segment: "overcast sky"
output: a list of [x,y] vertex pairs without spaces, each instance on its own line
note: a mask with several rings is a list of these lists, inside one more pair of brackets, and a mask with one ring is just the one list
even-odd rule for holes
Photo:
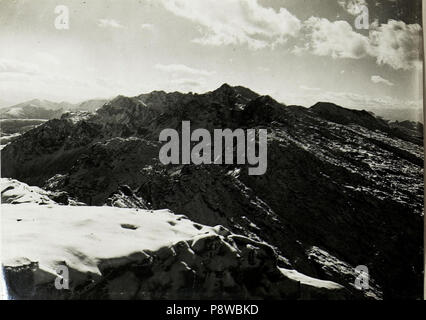
[[[420,0],[146,0],[89,0],[85,1],[45,0],[0,0],[0,107],[35,98],[74,102],[100,97],[109,98],[121,94],[130,96],[154,90],[203,92],[215,89],[223,83],[246,86],[262,94],[267,94],[284,103],[309,106],[318,101],[331,101],[347,107],[360,108],[372,106],[421,108],[420,22]],[[54,11],[57,4],[69,7],[69,30],[57,30],[53,24],[57,15]],[[370,30],[356,30],[354,21],[359,13],[359,5],[369,6]]]

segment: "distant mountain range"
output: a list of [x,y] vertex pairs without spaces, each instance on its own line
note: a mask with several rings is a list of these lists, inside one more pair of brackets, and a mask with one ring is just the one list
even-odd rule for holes
[[96,99],[88,100],[78,104],[73,104],[66,102],[59,102],[59,103],[46,100],[35,99],[8,107],[2,108],[0,110],[0,119],[43,119],[48,120],[60,117],[64,112],[71,111],[83,111],[94,112],[109,100],[103,99]]
[[[41,119],[48,120],[61,117],[59,116],[68,111],[81,111],[94,112],[105,104],[110,99],[90,99],[77,104],[74,104],[66,102],[54,102],[47,100],[35,99],[0,109],[0,119]],[[423,123],[423,109],[396,108],[368,107],[367,111],[373,112],[377,116],[378,116],[389,121],[410,121]]]

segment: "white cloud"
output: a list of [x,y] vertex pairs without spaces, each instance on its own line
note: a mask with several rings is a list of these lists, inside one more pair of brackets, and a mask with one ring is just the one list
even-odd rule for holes
[[151,30],[155,27],[154,26],[153,24],[145,23],[143,24],[141,24],[141,28],[145,30]]
[[[285,42],[289,39],[300,39],[292,51],[296,54],[307,52],[321,56],[330,56],[334,58],[343,58],[358,59],[366,57],[374,57],[378,65],[387,65],[397,70],[402,69],[407,70],[420,66],[420,51],[421,27],[417,24],[407,24],[402,21],[389,20],[386,24],[371,23],[369,36],[356,31],[348,21],[330,21],[326,18],[312,17],[303,22],[284,8],[277,10],[260,5],[258,0],[161,0],[165,8],[177,16],[187,19],[199,25],[199,29],[202,35],[192,41],[204,45],[246,45],[251,49],[272,48]],[[367,6],[367,0],[337,0],[338,4],[350,14],[359,14],[362,6]]]
[[201,1],[197,0],[162,0],[165,8],[176,15],[187,19],[199,24],[203,33],[201,37],[193,40],[194,42],[205,45],[213,45],[217,46],[221,45],[242,44],[248,45],[250,49],[258,49],[276,45],[285,42],[289,36],[296,36],[301,26],[301,21],[284,8],[277,11],[271,8],[267,8],[260,5],[257,0],[205,0]]
[[34,55],[37,59],[43,63],[49,64],[52,65],[60,65],[62,61],[55,56],[47,52],[37,51],[39,52],[35,52]]
[[202,79],[181,78],[180,78],[179,79],[175,79],[171,80],[171,84],[175,86],[176,90],[190,91],[191,90],[197,91],[198,90],[205,85],[204,80]]
[[98,22],[98,26],[104,28],[110,27],[115,28],[125,28],[119,22],[113,19],[99,19]]
[[361,58],[367,55],[369,43],[368,38],[354,31],[351,25],[345,21],[339,21],[331,22],[324,18],[312,17],[304,22],[305,39],[306,43],[305,44],[304,50],[307,50],[315,55],[324,56],[330,56],[334,58],[352,58],[356,59]]
[[381,77],[382,76],[374,75],[371,77],[371,81],[376,84],[380,84],[380,83],[390,86],[395,86],[393,85],[395,84],[390,81]]
[[371,29],[369,36],[365,36],[355,31],[349,23],[345,21],[336,21],[332,22],[324,18],[312,17],[305,21],[303,30],[304,36],[304,42],[303,47],[295,47],[294,53],[299,54],[305,52],[309,52],[315,55],[324,56],[330,56],[334,58],[349,58],[358,59],[366,56],[370,56],[376,59],[377,64],[382,65],[387,65],[397,70],[401,69],[406,70],[415,68],[421,66],[421,57],[420,52],[422,27],[417,24],[407,24],[402,21],[389,20],[388,23],[379,25],[375,23],[371,25]]
[[420,25],[416,24],[407,24],[402,21],[389,20],[387,24],[382,24],[370,32],[370,54],[376,58],[378,64],[386,64],[396,69],[402,69],[407,70],[421,65],[420,60],[420,55],[421,37],[422,29]]
[[305,91],[320,91],[321,89],[317,87],[311,87],[303,85],[300,85],[299,88]]
[[[100,96],[110,96],[119,88],[118,84],[111,82],[117,80],[101,79],[96,74],[96,78],[90,77],[86,73],[72,74],[72,72],[61,72],[54,69],[56,68],[47,68],[37,64],[32,61],[11,59],[0,59],[0,97],[6,97],[12,104],[36,98],[58,101],[65,100],[73,101]],[[42,60],[36,53],[28,59]],[[51,60],[47,57],[44,65],[49,65]]]
[[206,83],[205,78],[199,77],[192,78],[182,76],[184,77],[179,77],[171,79],[164,79],[164,81],[158,85],[164,90],[170,92],[176,91],[181,92],[194,92],[201,93],[206,91]]
[[34,64],[16,60],[14,59],[0,59],[0,73],[10,73],[19,74],[32,75],[39,74],[40,70],[38,66]]
[[350,14],[352,15],[356,15],[360,14],[363,7],[367,7],[367,3],[366,0],[339,0],[338,3],[342,8]]
[[191,88],[200,87],[203,83],[202,79],[181,78],[180,78],[179,79],[175,79],[171,80],[172,83],[178,85],[182,87],[189,87]]
[[259,66],[258,68],[257,66],[257,70],[261,71],[262,72],[269,72],[270,70],[270,68],[268,67]]
[[208,76],[209,76],[215,73],[214,72],[208,71],[205,70],[192,68],[182,64],[173,64],[165,65],[161,64],[157,64],[156,63],[155,68],[164,72],[175,73],[183,73],[195,75]]

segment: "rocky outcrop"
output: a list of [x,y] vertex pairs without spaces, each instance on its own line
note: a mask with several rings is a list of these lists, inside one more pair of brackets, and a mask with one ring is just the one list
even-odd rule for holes
[[49,197],[50,193],[38,187],[32,187],[13,179],[1,178],[0,182],[1,194],[1,204],[20,204],[25,203],[46,204],[54,204],[55,202]]
[[58,189],[66,191],[89,205],[103,205],[110,196],[122,185],[128,185],[131,189],[136,189],[145,173],[142,167],[151,165],[158,156],[158,143],[134,137],[129,138],[114,138],[104,141],[95,143],[88,148],[73,164],[66,174],[56,175],[46,181],[44,185],[45,189],[53,191]]
[[126,185],[121,185],[123,186],[119,186],[118,190],[112,194],[108,198],[105,203],[107,205],[113,207],[128,208],[132,208],[149,209],[149,204],[142,198],[137,196],[130,187]]
[[85,204],[74,199],[66,192],[62,191],[47,191],[38,187],[29,186],[26,184],[14,179],[6,178],[0,178],[1,198],[1,204],[20,204],[29,203],[43,205],[61,204],[65,205],[80,206]]

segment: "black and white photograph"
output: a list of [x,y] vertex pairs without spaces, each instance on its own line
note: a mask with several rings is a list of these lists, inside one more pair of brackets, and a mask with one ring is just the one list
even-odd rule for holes
[[[105,300],[228,301],[226,305],[212,305],[208,311],[194,305],[183,307],[171,303],[158,314],[200,317],[204,311],[213,316],[240,314],[254,315],[260,310],[251,301],[286,300],[424,300],[424,56],[422,0],[4,0],[0,0],[0,135],[1,152],[0,275],[0,300]],[[233,305],[231,301],[247,301],[247,305]]]

